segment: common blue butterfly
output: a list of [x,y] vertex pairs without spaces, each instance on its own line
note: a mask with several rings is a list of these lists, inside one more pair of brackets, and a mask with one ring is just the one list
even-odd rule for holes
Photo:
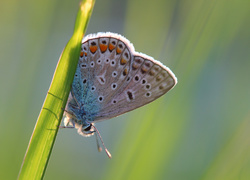
[[[135,52],[133,45],[124,37],[118,34],[108,32],[104,33],[91,34],[83,38],[82,42],[80,55],[71,90],[66,107],[64,115],[64,127],[73,127],[77,129],[79,134],[83,136],[90,136],[97,133],[107,154],[111,159],[111,155],[105,146],[99,132],[94,125],[94,123],[107,119],[109,119],[140,107],[153,101],[167,92],[175,86],[177,82],[177,79],[171,70],[158,61],[155,60],[151,57],[141,53]],[[101,150],[98,142],[98,138],[96,134],[98,149]]]

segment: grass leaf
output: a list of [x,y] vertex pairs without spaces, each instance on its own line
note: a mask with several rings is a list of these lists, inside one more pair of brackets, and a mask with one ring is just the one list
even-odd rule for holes
[[94,6],[94,0],[83,0],[80,5],[75,24],[74,32],[72,37],[67,44],[61,55],[50,86],[48,93],[37,121],[32,135],[23,161],[19,175],[19,179],[43,179],[49,159],[62,117],[64,107],[65,107],[70,90],[77,64],[80,51],[81,40],[83,36],[85,31]]

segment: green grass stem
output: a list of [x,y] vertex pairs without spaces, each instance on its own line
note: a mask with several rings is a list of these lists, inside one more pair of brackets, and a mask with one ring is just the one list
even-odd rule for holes
[[67,44],[65,48],[62,53],[58,63],[47,95],[42,108],[29,143],[21,168],[19,174],[19,179],[43,179],[46,169],[52,150],[61,121],[63,114],[63,110],[66,104],[67,100],[70,90],[77,64],[80,51],[81,40],[86,30],[87,26],[89,20],[94,6],[95,0],[82,0],[79,9],[77,16],[73,35]]

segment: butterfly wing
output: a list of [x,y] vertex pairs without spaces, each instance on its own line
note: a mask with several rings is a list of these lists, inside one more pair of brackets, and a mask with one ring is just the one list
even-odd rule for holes
[[89,121],[97,119],[95,118],[103,115],[99,113],[110,100],[110,98],[119,86],[117,85],[123,84],[127,75],[129,71],[129,67],[131,59],[131,54],[130,49],[134,50],[132,45],[129,49],[126,45],[130,42],[124,42],[119,39],[124,37],[110,33],[99,33],[96,35],[90,35],[85,37],[82,42],[82,48],[80,57],[72,86],[71,92],[74,98],[86,115]]
[[83,37],[81,54],[72,87],[72,93],[75,99],[85,112],[84,112],[89,121],[98,121],[111,118],[140,107],[156,99],[164,94],[172,88],[177,82],[177,80],[172,72],[166,67],[159,62],[150,57],[140,53],[136,53],[132,44],[125,38],[117,34],[111,33],[99,33],[95,35],[89,35],[84,38]]

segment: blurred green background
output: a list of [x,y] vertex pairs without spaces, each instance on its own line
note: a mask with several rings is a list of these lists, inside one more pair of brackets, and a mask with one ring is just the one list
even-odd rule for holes
[[[136,50],[154,57],[172,69],[178,79],[178,85],[166,95],[151,104],[129,113],[97,124],[106,145],[112,154],[113,158],[109,160],[104,152],[100,153],[96,150],[95,137],[85,138],[78,135],[75,129],[61,129],[58,134],[45,175],[45,179],[171,179],[179,180],[212,179],[250,179],[250,46],[250,26],[249,22],[250,14],[250,1],[242,0],[157,0],[153,1],[135,0],[97,0],[86,34],[109,31],[119,33],[128,38],[134,45]],[[60,54],[73,32],[74,23],[80,0],[34,0],[1,0],[0,5],[0,80],[1,84],[0,93],[0,111],[1,115],[0,138],[0,179],[16,179],[31,135],[51,81]]]

